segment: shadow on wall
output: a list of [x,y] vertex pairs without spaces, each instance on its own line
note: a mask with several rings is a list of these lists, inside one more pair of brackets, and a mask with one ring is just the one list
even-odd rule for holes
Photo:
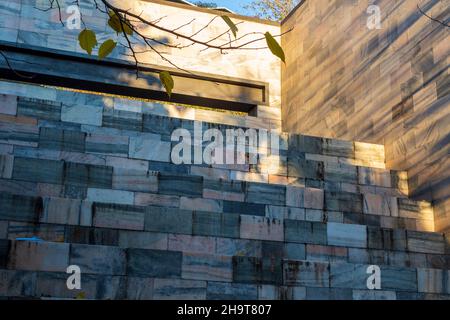
[[426,12],[435,18],[446,21],[450,16],[450,7],[438,0],[417,1],[405,0],[395,1],[381,0],[374,3],[380,7],[382,16],[382,30],[369,30],[366,25],[368,16],[366,10],[372,1],[311,1],[307,1],[283,23],[282,31],[296,25],[293,33],[282,37],[288,61],[282,73],[283,122],[284,130],[312,135],[385,144],[387,167],[409,171],[411,194],[419,199],[441,201],[448,198],[450,192],[448,162],[450,150],[450,82],[448,58],[450,54],[450,34],[443,26],[423,16],[417,9],[417,3]]

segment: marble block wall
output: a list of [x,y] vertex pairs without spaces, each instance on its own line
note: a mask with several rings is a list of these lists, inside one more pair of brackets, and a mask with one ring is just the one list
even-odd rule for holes
[[[407,173],[385,169],[384,146],[295,134],[280,134],[280,149],[275,168],[264,165],[262,156],[256,165],[244,164],[175,164],[168,155],[177,143],[169,137],[175,128],[186,128],[193,135],[196,120],[201,119],[204,127],[218,130],[256,128],[268,125],[261,119],[248,121],[227,114],[205,117],[205,113],[170,113],[172,106],[153,106],[147,103],[28,84],[0,81],[0,272],[0,299],[76,299],[232,299],[356,299],[450,299],[450,237],[434,230],[433,207],[427,202],[408,199]],[[68,290],[66,268],[70,265],[78,265],[82,272],[82,289]],[[367,290],[367,268],[374,264],[381,267],[381,290]]]
[[[374,1],[364,0],[305,0],[282,24],[282,31],[293,30],[282,37],[282,44],[287,56],[287,63],[282,68],[282,108],[283,130],[292,132],[384,144],[386,148],[386,163],[388,167],[408,171],[410,195],[418,199],[433,201],[435,206],[437,230],[450,231],[450,162],[449,158],[450,146],[450,70],[450,30],[424,16],[417,9],[418,4],[429,16],[448,22],[450,15],[450,0],[395,1],[385,0]],[[377,5],[381,11],[381,29],[369,29],[366,24],[373,12],[367,13],[369,5]]]
[[[172,63],[185,70],[195,72],[246,80],[258,81],[268,83],[270,88],[268,105],[279,111],[281,102],[280,71],[281,62],[268,49],[256,50],[237,50],[223,51],[211,49],[205,51],[202,45],[187,46],[181,50],[154,43],[154,47],[165,54]],[[81,30],[71,30],[61,25],[57,10],[46,10],[49,5],[49,0],[11,0],[0,5],[0,41],[51,49],[63,50],[67,52],[86,53],[78,45],[78,35]],[[222,12],[159,0],[112,0],[111,3],[121,8],[129,9],[136,14],[142,14],[143,18],[152,21],[161,18],[160,25],[169,29],[177,29],[178,32],[189,35],[196,34],[195,38],[200,41],[207,41],[227,31],[228,25],[219,16]],[[280,25],[276,23],[232,14],[227,14],[238,27],[236,47],[250,41],[254,41],[252,47],[265,47],[266,43],[263,34],[268,31],[275,36],[280,34]],[[118,39],[107,23],[108,17],[95,9],[94,1],[82,1],[81,12],[87,28],[95,30],[99,44],[109,38]],[[137,51],[137,57],[142,63],[165,67],[174,66],[154,52],[139,45]],[[190,44],[188,40],[173,37],[155,28],[140,28],[139,32],[164,42],[178,44],[182,46]],[[131,52],[127,52],[123,47],[118,46],[109,58],[132,61]],[[69,0],[61,0],[63,22],[68,16],[64,10],[74,2]],[[210,44],[217,45],[231,41],[226,33]],[[196,95],[201,88],[192,87],[192,94]],[[94,49],[93,54],[97,54],[98,47]],[[133,39],[138,44],[140,39]],[[280,123],[280,114],[277,119]]]

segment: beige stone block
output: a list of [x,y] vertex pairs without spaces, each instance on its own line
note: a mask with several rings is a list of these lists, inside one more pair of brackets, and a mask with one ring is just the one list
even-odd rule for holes
[[366,214],[371,214],[388,216],[397,217],[398,215],[398,211],[397,198],[393,197],[388,197],[380,195],[367,193],[362,196],[364,197],[363,212]]
[[304,198],[304,204],[305,208],[322,210],[324,206],[324,191],[321,189],[307,188],[305,189]]

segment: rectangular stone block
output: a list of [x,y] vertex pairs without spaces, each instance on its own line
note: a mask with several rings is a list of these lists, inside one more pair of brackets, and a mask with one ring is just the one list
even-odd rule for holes
[[181,164],[177,165],[172,163],[160,162],[156,162],[150,161],[148,167],[149,170],[157,171],[161,173],[172,174],[178,174],[185,175],[189,174],[191,166],[186,164]]
[[256,300],[258,293],[257,286],[252,284],[225,283],[221,282],[209,282],[207,288],[207,292],[206,299],[209,300]]
[[322,147],[322,151],[324,155],[335,156],[347,158],[354,158],[354,151],[355,153],[354,143],[350,141],[346,141],[333,139],[323,139]]
[[283,263],[283,274],[284,284],[289,285],[295,285],[311,287],[328,287],[330,279],[329,264],[320,262],[300,261],[293,261],[285,260]]
[[357,300],[389,300],[387,301],[397,300],[395,291],[375,290],[353,290],[352,300]]
[[385,153],[384,146],[382,145],[378,145],[360,142],[354,142],[355,146],[355,159],[358,160],[365,160],[384,163],[385,161]]
[[308,188],[305,189],[304,200],[304,206],[305,208],[322,210],[324,207],[324,191],[320,189]]
[[134,201],[134,193],[127,191],[113,190],[93,188],[88,188],[87,193],[87,200],[93,202],[113,203],[118,204],[126,204],[133,205]]
[[292,243],[284,243],[283,258],[289,260],[305,260],[306,258],[306,247],[304,244]]
[[132,231],[120,230],[118,243],[121,248],[132,248],[147,249],[164,250],[168,250],[168,235],[161,233],[144,232]]
[[142,113],[139,113],[127,111],[117,110],[110,108],[104,108],[103,113],[103,121],[102,125],[105,127],[118,129],[123,130],[135,131],[142,132]]
[[201,177],[190,176],[186,175],[173,175],[161,174],[159,177],[159,193],[167,195],[176,195],[188,197],[201,197],[203,192],[203,182]]
[[448,293],[448,289],[447,284],[449,271],[445,270],[434,269],[424,268],[417,269],[418,289],[419,292],[432,293]]
[[112,182],[113,168],[105,166],[83,164],[77,163],[65,162],[65,176],[64,180],[66,184],[80,187],[103,188],[112,188]]
[[[54,153],[59,153],[58,158],[58,159],[73,163],[90,165],[105,166],[106,162],[105,157],[101,155],[97,155],[89,153],[82,153],[66,151],[57,152],[59,151],[54,151]],[[45,150],[45,152],[50,152],[47,150]],[[107,166],[110,167],[112,166]]]
[[66,229],[64,241],[67,243],[74,243],[90,245],[107,246],[118,246],[119,242],[119,230],[109,229],[97,228],[77,226],[67,226]]
[[307,221],[318,222],[326,222],[327,220],[326,212],[322,210],[308,209],[306,209],[305,212],[305,219],[303,219]]
[[61,121],[77,123],[81,124],[97,126],[101,126],[102,124],[103,111],[103,107],[92,105],[71,105],[63,104],[61,110]]
[[60,198],[44,198],[44,208],[43,213],[40,218],[40,223],[52,223],[59,224],[78,225],[80,221],[81,200],[66,199]]
[[253,172],[232,171],[230,173],[230,179],[232,180],[249,182],[262,183],[268,183],[268,174],[257,173]]
[[153,298],[154,279],[150,278],[131,277],[127,277],[127,300],[152,300]]
[[284,241],[284,228],[283,221],[279,220],[262,217],[253,216],[245,215],[241,215],[240,220],[240,237],[244,239],[264,240],[275,241]]
[[216,249],[216,238],[212,237],[193,236],[189,235],[175,234],[168,234],[168,250],[175,251],[180,251],[184,253],[190,253],[209,254],[211,255],[215,253]]
[[17,96],[10,95],[0,94],[0,113],[5,114],[12,115],[16,115],[17,113]]
[[131,158],[148,160],[153,161],[170,162],[171,146],[170,142],[161,141],[159,136],[155,136],[151,134],[147,134],[140,136],[134,137],[130,137],[129,152],[129,157]]
[[153,299],[158,300],[205,300],[206,296],[207,285],[205,281],[188,280],[172,279],[154,279]]
[[107,228],[121,229],[130,230],[144,230],[145,211],[144,207],[129,205],[95,203],[94,206],[93,225],[96,227]]
[[88,245],[80,244],[72,244],[70,254],[70,264],[78,265],[84,273],[108,275],[125,275],[126,269],[126,255],[124,250],[120,248],[109,246]]
[[203,180],[203,197],[206,198],[221,200],[225,200],[241,202],[245,201],[245,184],[240,181],[235,181],[213,180]]
[[145,206],[154,205],[165,207],[170,207],[179,208],[180,202],[180,197],[178,196],[161,195],[159,194],[144,193],[136,192],[135,195],[135,205]]
[[12,177],[13,169],[14,157],[10,155],[0,155],[0,178],[9,179],[13,178]]
[[281,285],[283,281],[282,266],[281,259],[260,258],[252,257],[239,257],[235,256],[233,259],[233,282],[267,284],[276,284]]
[[418,291],[417,274],[416,269],[388,266],[384,266],[386,267],[381,267],[382,281],[381,285],[383,290],[408,291]]
[[325,163],[324,170],[324,179],[328,181],[334,181],[338,182],[345,183],[357,184],[358,180],[357,171],[357,167],[350,165],[339,163]]
[[285,205],[286,197],[286,188],[283,186],[264,184],[260,183],[256,183],[248,182],[246,190],[246,201],[251,203],[255,203],[277,205]]
[[229,213],[245,215],[264,216],[265,214],[265,205],[261,204],[257,204],[241,202],[229,201],[223,201],[223,212],[225,213]]
[[367,248],[367,227],[360,225],[355,225],[336,223],[327,223],[327,237],[329,245],[348,247],[352,247]]
[[327,246],[308,244],[306,247],[306,260],[311,261],[324,261],[329,262],[346,261],[348,257],[348,252],[347,248],[343,247],[339,247]]
[[374,227],[368,226],[368,248],[373,249],[393,250],[400,251],[405,251],[407,247],[406,236],[406,231],[401,229],[394,229],[396,230],[389,229],[385,229]]
[[326,245],[327,241],[327,229],[326,224],[316,222],[312,222],[292,220],[284,220],[285,241],[289,242],[304,243],[319,244]]
[[240,219],[239,215],[233,214],[225,214],[205,212],[199,212],[195,211],[193,215],[193,220],[192,231],[194,235],[213,236],[218,237],[222,237],[239,238],[240,234]]
[[144,160],[138,160],[125,158],[110,156],[106,156],[106,164],[107,166],[111,166],[115,168],[122,168],[140,170],[148,170],[149,164],[149,162]]
[[147,206],[145,213],[145,225],[144,230],[149,231],[166,233],[187,234],[192,234],[193,226],[193,222],[192,211],[176,209],[176,208],[157,207],[153,206]]
[[197,253],[189,253],[183,252],[182,271],[182,278],[185,279],[199,280],[216,281],[231,282],[233,278],[233,270],[232,257],[212,255]]
[[41,213],[43,208],[42,198],[9,194],[5,192],[0,192],[0,219],[6,220],[19,221],[34,222],[38,222]]
[[366,193],[362,195],[364,200],[363,207],[363,212],[366,214],[382,215],[389,216],[397,217],[398,213],[397,198],[391,197],[375,194]]
[[37,147],[39,139],[39,130],[34,119],[28,118],[16,117],[9,115],[4,115],[0,114],[0,142],[7,144],[11,144],[23,146]]
[[286,206],[295,207],[304,207],[305,205],[305,198],[304,200],[305,194],[305,188],[301,188],[288,186],[286,188]]
[[156,173],[152,171],[131,170],[122,168],[114,168],[112,183],[114,189],[131,191],[142,192],[158,192],[158,177]]
[[85,152],[85,142],[86,134],[82,132],[70,130],[64,130],[56,128],[41,127],[39,137],[39,147],[43,149],[60,150],[76,152],[80,152],[81,153]]
[[318,137],[308,136],[296,134],[289,134],[289,151],[297,152],[301,152],[315,154],[323,154],[323,148],[322,150],[323,145],[322,138]]
[[219,213],[223,211],[223,205],[222,201],[218,200],[199,198],[193,198],[181,197],[180,200],[180,209],[191,210],[206,211],[213,212],[217,212]]
[[36,159],[15,157],[14,161],[14,165],[12,179],[17,180],[29,181],[56,184],[63,184],[63,177],[64,161],[57,161]]
[[7,221],[0,221],[0,239],[6,239],[8,235],[8,228],[9,222]]
[[12,145],[4,144],[0,144],[0,154],[5,155],[12,155],[14,152],[14,146]]
[[66,243],[39,242],[21,241],[12,241],[11,244],[8,262],[8,269],[38,271],[56,271],[65,272],[67,267],[69,264],[69,256],[70,244]]
[[88,133],[86,139],[86,152],[102,154],[106,155],[117,156],[128,157],[129,149],[129,139],[127,136],[109,135],[102,134]]
[[127,274],[131,276],[148,277],[161,277],[168,278],[181,277],[182,257],[182,252],[180,252],[140,249],[127,249]]
[[427,253],[444,254],[445,252],[445,247],[444,236],[438,233],[420,232],[407,230],[407,240],[408,250],[415,252]]
[[407,199],[399,198],[398,200],[398,204],[399,216],[405,218],[432,220],[434,219],[433,209],[430,203],[425,201],[415,201]]
[[450,255],[448,254],[443,255],[431,254],[427,254],[426,257],[426,265],[431,268],[440,269],[446,269],[450,270]]
[[228,170],[214,168],[206,167],[195,166],[191,166],[190,170],[190,174],[196,176],[200,176],[204,178],[204,179],[225,180],[230,180],[230,171]]
[[358,183],[361,185],[367,185],[384,187],[389,188],[391,187],[391,173],[389,170],[373,168],[363,167],[358,167]]
[[388,260],[391,265],[400,267],[423,268],[427,267],[427,260],[425,254],[408,252],[396,251],[387,252],[388,256],[387,260]]
[[48,100],[35,99],[19,97],[19,99],[16,98],[17,110],[17,114],[21,116],[29,117],[48,120],[57,121],[61,121],[61,104],[62,103]]
[[222,238],[216,238],[216,254],[223,256],[241,256],[262,257],[262,242],[260,241],[240,239]]
[[368,265],[360,264],[353,264],[341,262],[330,262],[330,286],[333,288],[340,288],[363,289],[367,289],[367,280],[370,275],[366,273]]
[[305,160],[296,158],[292,158],[288,157],[288,176],[291,177],[305,178],[312,179],[323,180],[324,176],[324,167],[323,162],[314,161],[310,160]]
[[36,284],[36,272],[32,272],[11,270],[0,270],[0,297],[30,297],[34,296],[35,292]]
[[152,114],[143,114],[143,131],[163,136],[169,141],[173,131],[176,129],[181,128],[181,119],[170,117],[160,116]]
[[80,199],[85,199],[87,196],[87,189],[86,187],[76,186],[68,184],[67,184],[63,186],[62,193],[61,191],[62,195],[63,196],[67,198]]
[[305,220],[305,209],[303,208],[288,207],[282,206],[275,206],[267,205],[266,208],[266,212],[265,217],[267,218],[281,220],[287,219],[296,220]]
[[359,212],[363,212],[362,207],[362,196],[359,194],[350,193],[346,192],[325,192],[325,208],[328,210],[338,211]]
[[93,212],[92,207],[93,203],[88,201],[82,201],[81,205],[80,214],[80,225],[83,226],[92,226],[92,218]]
[[306,290],[306,299],[308,300],[323,301],[321,300],[333,301],[352,300],[352,289],[336,288],[322,288],[318,287],[316,288],[312,287],[308,287]]
[[349,263],[366,264],[376,264],[378,265],[389,264],[389,254],[387,251],[377,250],[372,250],[352,248],[348,248]]

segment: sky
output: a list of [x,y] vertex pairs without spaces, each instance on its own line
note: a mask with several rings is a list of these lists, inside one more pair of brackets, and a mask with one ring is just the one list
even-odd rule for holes
[[[203,2],[213,2],[217,4],[219,6],[223,6],[228,8],[237,13],[246,14],[246,10],[242,8],[244,7],[243,6],[251,2],[251,0],[203,0]],[[193,1],[191,0],[191,2],[195,2],[195,0]]]

